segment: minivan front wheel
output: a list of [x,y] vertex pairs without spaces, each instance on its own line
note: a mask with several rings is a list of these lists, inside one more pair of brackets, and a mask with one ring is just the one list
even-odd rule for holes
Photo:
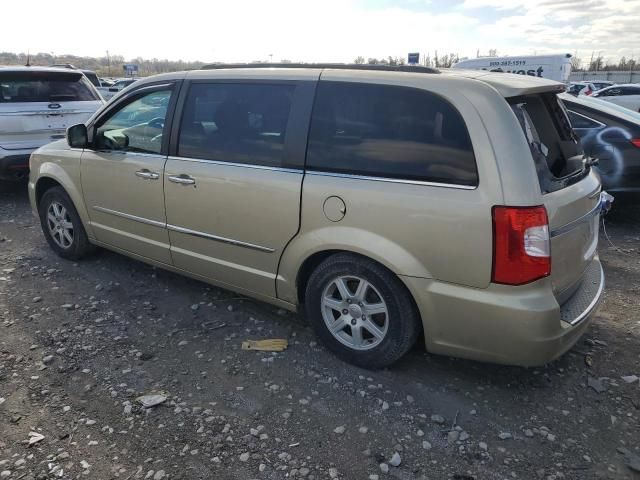
[[39,216],[44,235],[51,248],[61,257],[72,260],[79,260],[93,251],[94,247],[89,241],[79,216],[68,194],[60,187],[52,187],[44,193],[38,205]]
[[344,360],[362,367],[375,369],[389,366],[403,356],[414,344],[420,332],[420,322],[410,295],[406,288],[394,274],[380,264],[361,256],[346,253],[333,255],[321,263],[312,274],[307,285],[305,300],[306,313],[317,335],[327,347]]

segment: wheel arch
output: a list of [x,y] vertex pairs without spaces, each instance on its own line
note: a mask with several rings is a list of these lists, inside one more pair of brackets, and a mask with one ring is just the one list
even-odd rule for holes
[[33,199],[35,210],[39,209],[40,202],[45,192],[50,189],[56,187],[62,188],[70,198],[81,220],[87,234],[91,238],[93,234],[88,213],[84,203],[83,195],[79,187],[79,171],[77,175],[77,181],[62,168],[58,165],[48,162],[41,165],[38,176],[34,186]]
[[45,192],[55,187],[59,187],[64,188],[58,181],[51,177],[40,177],[37,182],[35,186],[35,192],[36,206],[40,207],[39,206],[42,198]]
[[313,230],[299,235],[291,241],[283,253],[280,262],[277,278],[277,294],[279,298],[293,304],[300,304],[303,297],[305,283],[312,270],[323,260],[329,256],[338,253],[350,253],[362,256],[379,263],[400,278],[404,275],[425,278],[433,278],[427,268],[413,255],[401,246],[389,239],[374,233],[348,227],[328,227]]

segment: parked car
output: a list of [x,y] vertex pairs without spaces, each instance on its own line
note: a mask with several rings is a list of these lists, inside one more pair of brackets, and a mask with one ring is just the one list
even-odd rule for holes
[[71,64],[54,64],[50,67],[59,68],[64,68],[78,70],[82,72],[89,80],[95,87],[100,87],[101,83],[95,71],[84,69],[80,69]]
[[112,87],[115,82],[112,80],[104,78],[99,78],[101,87]]
[[570,121],[575,132],[581,139],[582,146],[586,154],[598,160],[597,169],[600,174],[603,185],[608,191],[640,191],[640,114],[621,106],[592,97],[573,97],[566,94],[559,95],[568,111]]
[[104,103],[97,91],[81,71],[57,68],[39,67],[0,67],[0,179],[22,179],[28,174],[29,156],[35,149],[53,140],[64,138],[67,127],[85,121]]
[[567,88],[566,93],[576,96],[581,95],[585,95],[589,96],[594,92],[598,90],[598,89],[594,84],[586,82],[570,82]]
[[89,70],[81,70],[82,72],[89,80],[95,87],[100,87],[101,83],[98,78],[96,72]]
[[640,112],[640,84],[622,84],[604,88],[596,92],[593,96],[605,101],[617,104],[637,112]]
[[63,258],[81,260],[97,245],[292,310],[303,309],[320,339],[342,358],[369,369],[388,366],[404,355],[420,337],[430,352],[509,364],[542,365],[569,349],[584,332],[603,292],[604,278],[597,252],[599,219],[605,200],[597,174],[583,160],[583,155],[556,96],[565,86],[545,79],[477,71],[382,66],[290,65],[285,68],[214,68],[161,75],[137,81],[84,124],[71,127],[64,139],[42,148],[32,154],[29,196],[50,247]]
[[615,85],[615,82],[602,80],[590,80],[586,82],[592,85],[596,88],[596,91],[611,86]]
[[104,99],[108,100],[124,89],[131,85],[137,81],[137,79],[131,78],[117,79],[111,86],[107,87],[100,88],[99,90]]

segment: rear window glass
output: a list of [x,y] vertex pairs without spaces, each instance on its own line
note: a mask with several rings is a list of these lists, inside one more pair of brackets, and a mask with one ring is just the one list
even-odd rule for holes
[[99,100],[88,79],[80,73],[20,72],[22,73],[0,73],[0,103],[41,102],[86,101]]
[[475,158],[467,128],[459,112],[449,103],[439,96],[423,90],[394,86],[340,82],[320,82],[314,105],[307,157],[307,168],[312,170],[347,174],[473,186],[477,186],[478,180]]
[[554,93],[546,93],[509,98],[508,100],[521,126],[530,148],[531,153],[536,166],[542,192],[545,193],[557,190],[576,182],[588,172],[578,140],[574,133],[565,108]]

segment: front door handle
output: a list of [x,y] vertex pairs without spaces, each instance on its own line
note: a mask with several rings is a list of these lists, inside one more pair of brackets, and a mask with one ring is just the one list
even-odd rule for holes
[[177,176],[169,176],[168,178],[171,182],[184,185],[191,185],[196,183],[194,178],[190,177],[187,175],[181,175]]
[[144,170],[137,171],[136,170],[135,175],[141,178],[155,180],[159,178],[159,174],[155,172],[152,172],[146,169],[142,169]]

